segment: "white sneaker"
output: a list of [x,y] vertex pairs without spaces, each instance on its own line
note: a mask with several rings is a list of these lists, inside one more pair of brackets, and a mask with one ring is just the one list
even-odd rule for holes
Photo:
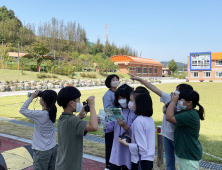
[[106,168],[105,168],[104,170],[110,170]]

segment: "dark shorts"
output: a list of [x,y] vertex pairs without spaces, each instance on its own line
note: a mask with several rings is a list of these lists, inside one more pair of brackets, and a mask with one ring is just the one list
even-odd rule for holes
[[42,151],[36,150],[34,148],[33,157],[33,170],[55,170],[55,166],[56,160],[57,150],[58,146],[57,145],[51,149],[46,151]]

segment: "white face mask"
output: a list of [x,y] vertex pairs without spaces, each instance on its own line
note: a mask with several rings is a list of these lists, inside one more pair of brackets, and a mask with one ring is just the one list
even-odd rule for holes
[[122,108],[126,108],[127,106],[127,104],[126,99],[119,99],[118,101]]
[[133,107],[134,105],[134,103],[130,101],[129,100],[128,106],[129,110],[133,111],[134,113],[136,109],[137,108]]
[[176,90],[175,89],[174,93],[179,94],[180,94],[180,92]]
[[188,107],[183,105],[183,101],[179,100],[178,99],[177,106],[177,111],[178,111],[184,110]]
[[120,83],[119,81],[115,81],[111,82],[111,87],[118,87]]
[[82,104],[78,102],[76,103],[75,101],[76,105],[76,109],[73,105],[73,107],[77,110],[75,111],[76,113],[81,111],[82,109]]

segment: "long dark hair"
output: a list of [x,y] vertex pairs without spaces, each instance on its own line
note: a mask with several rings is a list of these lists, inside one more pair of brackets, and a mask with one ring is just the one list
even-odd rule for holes
[[187,90],[182,91],[179,96],[179,99],[183,99],[187,101],[192,101],[193,106],[193,110],[196,106],[199,106],[198,115],[199,113],[200,120],[204,120],[204,109],[199,103],[199,95],[196,91],[190,90],[187,89]]
[[57,93],[55,91],[51,90],[45,90],[43,93],[42,98],[46,104],[47,108],[49,108],[49,110],[47,110],[49,113],[50,120],[54,123],[56,119],[57,109],[56,104],[55,106],[57,98]]
[[119,107],[119,105],[120,105],[118,101],[119,97],[120,96],[126,98],[127,102],[127,105],[130,100],[130,95],[133,90],[133,88],[126,84],[124,84],[120,86],[115,93],[115,97],[114,102],[115,107]]

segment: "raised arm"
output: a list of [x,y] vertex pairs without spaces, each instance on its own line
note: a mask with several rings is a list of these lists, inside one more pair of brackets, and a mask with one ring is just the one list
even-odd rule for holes
[[97,114],[96,116],[95,103],[94,101],[95,97],[93,96],[91,96],[87,99],[88,103],[88,104],[90,108],[90,120],[88,124],[87,123],[85,131],[97,131],[98,129]]
[[171,101],[166,111],[166,120],[171,123],[175,125],[177,122],[174,116],[174,109],[177,103],[179,96],[179,94],[172,94],[171,99]]
[[135,80],[140,82],[140,83],[144,85],[150,90],[155,93],[159,96],[161,97],[162,95],[162,91],[157,88],[157,87],[150,83],[146,81],[141,78],[136,76],[129,73],[128,73],[131,77],[130,78],[131,80]]

